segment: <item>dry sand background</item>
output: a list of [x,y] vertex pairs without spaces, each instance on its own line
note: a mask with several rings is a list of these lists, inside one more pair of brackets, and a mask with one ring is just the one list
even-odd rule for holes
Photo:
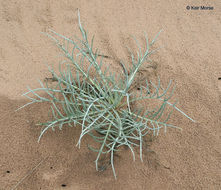
[[[150,190],[179,189],[221,189],[221,169],[220,165],[221,153],[220,137],[221,101],[221,81],[217,81],[221,74],[221,1],[217,0],[196,1],[182,0],[175,1],[171,0],[132,0],[122,1],[116,0],[104,1],[46,0],[1,0],[0,7],[0,86],[0,189],[5,190],[11,189],[28,174],[30,175],[21,182],[17,189],[22,190],[52,190],[66,189],[70,190],[93,189],[146,189]],[[62,131],[48,132],[39,144],[36,142],[41,128],[35,126],[36,122],[47,119],[47,107],[39,105],[34,105],[15,113],[14,110],[26,102],[20,95],[26,91],[26,86],[29,85],[33,88],[39,87],[38,78],[42,80],[49,75],[45,63],[52,64],[57,62],[58,49],[41,33],[50,29],[67,36],[74,34],[79,34],[77,20],[77,7],[81,12],[81,19],[90,35],[95,34],[96,46],[105,54],[112,56],[117,60],[122,59],[127,59],[125,45],[131,45],[130,35],[132,34],[141,40],[145,30],[151,39],[160,29],[164,29],[155,45],[165,47],[152,57],[158,66],[155,72],[160,76],[165,85],[173,78],[177,85],[175,96],[180,100],[179,107],[194,118],[198,123],[193,123],[176,113],[171,122],[182,127],[184,131],[171,130],[166,135],[162,134],[152,143],[151,147],[156,153],[148,153],[144,150],[144,163],[140,162],[138,156],[136,162],[132,162],[131,154],[127,149],[121,152],[115,163],[118,179],[114,180],[110,167],[104,172],[96,172],[94,162],[96,155],[88,150],[86,146],[86,141],[80,150],[75,147],[77,139],[76,129],[66,128]],[[200,11],[186,10],[186,5],[209,5],[214,7],[214,11]],[[32,174],[28,173],[39,163],[39,166]],[[115,70],[117,65],[111,64]],[[63,183],[67,187],[62,187]]]

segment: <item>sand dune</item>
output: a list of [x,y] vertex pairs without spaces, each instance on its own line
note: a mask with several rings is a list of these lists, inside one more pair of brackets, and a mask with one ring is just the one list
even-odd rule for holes
[[[0,0],[0,7],[0,82],[1,86],[0,95],[0,189],[9,190],[17,185],[17,189],[24,190],[93,189],[146,189],[150,190],[173,189],[221,189],[221,167],[220,163],[221,153],[220,137],[221,131],[221,80],[217,80],[221,75],[221,5],[218,0],[210,1],[184,1],[180,0],[176,1],[137,0],[119,1],[115,0],[105,1],[98,0],[92,1],[77,1],[71,0],[57,1],[43,0],[17,1],[10,0],[6,1]],[[117,71],[119,67],[116,62],[121,59],[130,62],[125,46],[129,46],[135,49],[135,45],[131,40],[131,35],[135,36],[142,42],[144,30],[151,40],[163,28],[155,47],[165,46],[152,57],[158,68],[142,74],[147,77],[152,73],[159,76],[165,85],[173,78],[177,86],[175,95],[179,102],[178,106],[198,122],[193,123],[176,112],[170,122],[183,128],[183,132],[176,130],[169,130],[167,134],[161,133],[159,137],[152,142],[150,147],[154,152],[144,151],[144,163],[139,162],[139,153],[137,150],[137,160],[133,163],[130,151],[122,150],[116,159],[115,164],[118,180],[114,179],[111,168],[99,173],[95,170],[94,161],[97,155],[87,149],[87,138],[80,149],[76,148],[78,129],[68,128],[47,132],[41,142],[37,143],[38,136],[41,128],[34,125],[39,121],[47,120],[48,109],[46,105],[37,104],[16,112],[13,111],[28,101],[20,95],[27,91],[26,85],[35,88],[39,87],[38,79],[42,80],[50,75],[44,63],[57,66],[58,62],[58,50],[43,33],[50,29],[69,37],[75,34],[79,35],[77,19],[77,8],[80,9],[82,22],[88,31],[90,38],[95,33],[95,44],[104,54],[113,57],[114,61],[106,60],[107,64],[111,64],[113,70]],[[192,6],[212,6],[214,10],[186,10],[187,5]]]

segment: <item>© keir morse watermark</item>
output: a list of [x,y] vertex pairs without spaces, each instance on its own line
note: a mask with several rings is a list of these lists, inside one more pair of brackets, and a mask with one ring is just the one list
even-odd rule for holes
[[214,10],[214,7],[212,6],[195,6],[187,5],[186,8],[188,10]]

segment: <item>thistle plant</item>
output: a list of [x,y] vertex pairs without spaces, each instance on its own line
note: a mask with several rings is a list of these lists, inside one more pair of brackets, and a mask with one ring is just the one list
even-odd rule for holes
[[[172,80],[168,85],[164,90],[159,79],[157,85],[147,79],[145,85],[140,85],[138,93],[132,90],[136,75],[143,64],[147,64],[150,55],[156,51],[151,49],[159,34],[150,42],[145,34],[146,47],[142,49],[137,40],[135,39],[138,49],[135,56],[130,50],[131,62],[132,66],[128,70],[123,62],[119,62],[122,68],[122,73],[117,76],[111,73],[109,68],[103,66],[105,56],[93,47],[94,36],[90,42],[87,33],[81,24],[79,11],[78,13],[79,29],[83,38],[74,37],[74,39],[68,38],[53,31],[46,34],[58,47],[61,51],[64,59],[59,68],[59,73],[57,73],[50,67],[48,67],[57,86],[50,87],[48,81],[40,82],[41,87],[33,90],[28,88],[29,92],[22,94],[32,101],[21,107],[22,108],[33,103],[45,102],[50,103],[52,119],[44,123],[40,123],[43,127],[38,140],[39,142],[44,133],[50,129],[54,130],[57,126],[61,131],[64,126],[73,126],[80,127],[81,131],[77,145],[80,148],[83,137],[87,135],[91,137],[98,144],[98,148],[88,145],[89,149],[97,153],[97,157],[95,161],[97,171],[98,169],[98,163],[102,154],[110,154],[110,161],[115,179],[116,175],[114,165],[114,154],[118,151],[120,146],[128,146],[133,156],[133,160],[135,160],[134,148],[139,147],[141,162],[142,160],[142,151],[144,143],[144,136],[152,134],[157,136],[162,128],[166,132],[167,128],[173,128],[182,129],[178,127],[168,123],[170,117],[174,109],[179,112],[189,119],[194,121],[176,106],[176,102],[172,104],[170,101],[175,89],[172,85]],[[151,102],[155,101],[160,102],[152,108],[145,107],[145,109],[140,108],[134,109],[132,105],[145,100]],[[40,91],[46,92],[47,96],[38,95]],[[169,112],[165,111],[167,107],[171,108]]]

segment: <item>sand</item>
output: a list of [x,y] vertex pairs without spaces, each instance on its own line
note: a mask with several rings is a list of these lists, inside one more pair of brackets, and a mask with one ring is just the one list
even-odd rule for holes
[[[117,0],[103,1],[99,0],[91,1],[84,0],[80,1],[68,0],[59,1],[41,0],[6,0],[0,0],[0,7],[0,85],[0,190],[16,189],[21,190],[50,190],[113,189],[146,189],[150,190],[183,189],[207,189],[216,190],[221,189],[221,147],[220,143],[221,125],[221,80],[217,80],[221,75],[221,4],[219,0],[209,1],[181,1],[132,0],[122,1]],[[104,54],[112,57],[116,60],[123,59],[130,65],[125,45],[135,49],[135,45],[130,38],[132,34],[142,41],[144,30],[152,40],[156,33],[163,29],[154,47],[164,47],[151,57],[157,65],[156,70],[143,73],[144,77],[153,72],[160,77],[165,86],[171,78],[177,85],[175,96],[180,102],[176,105],[197,121],[194,123],[175,112],[170,122],[179,126],[184,130],[169,130],[166,134],[162,132],[150,145],[152,152],[144,151],[143,164],[139,159],[139,150],[136,151],[136,162],[132,161],[131,152],[126,149],[121,151],[115,161],[117,180],[114,179],[111,168],[101,172],[96,172],[94,161],[97,155],[87,149],[87,138],[79,150],[76,145],[79,133],[78,129],[65,127],[62,131],[56,130],[47,132],[39,144],[37,141],[41,128],[34,125],[38,122],[47,120],[48,109],[47,105],[35,104],[17,112],[13,111],[29,101],[20,95],[27,91],[27,86],[34,88],[40,87],[37,79],[43,80],[50,76],[45,64],[54,65],[58,64],[58,50],[43,33],[50,29],[69,37],[75,34],[79,35],[77,20],[77,8],[80,9],[82,22],[89,32],[89,38],[95,33],[95,44]],[[186,10],[187,5],[194,6],[213,6],[214,10]],[[116,71],[119,67],[113,62],[110,67]]]

